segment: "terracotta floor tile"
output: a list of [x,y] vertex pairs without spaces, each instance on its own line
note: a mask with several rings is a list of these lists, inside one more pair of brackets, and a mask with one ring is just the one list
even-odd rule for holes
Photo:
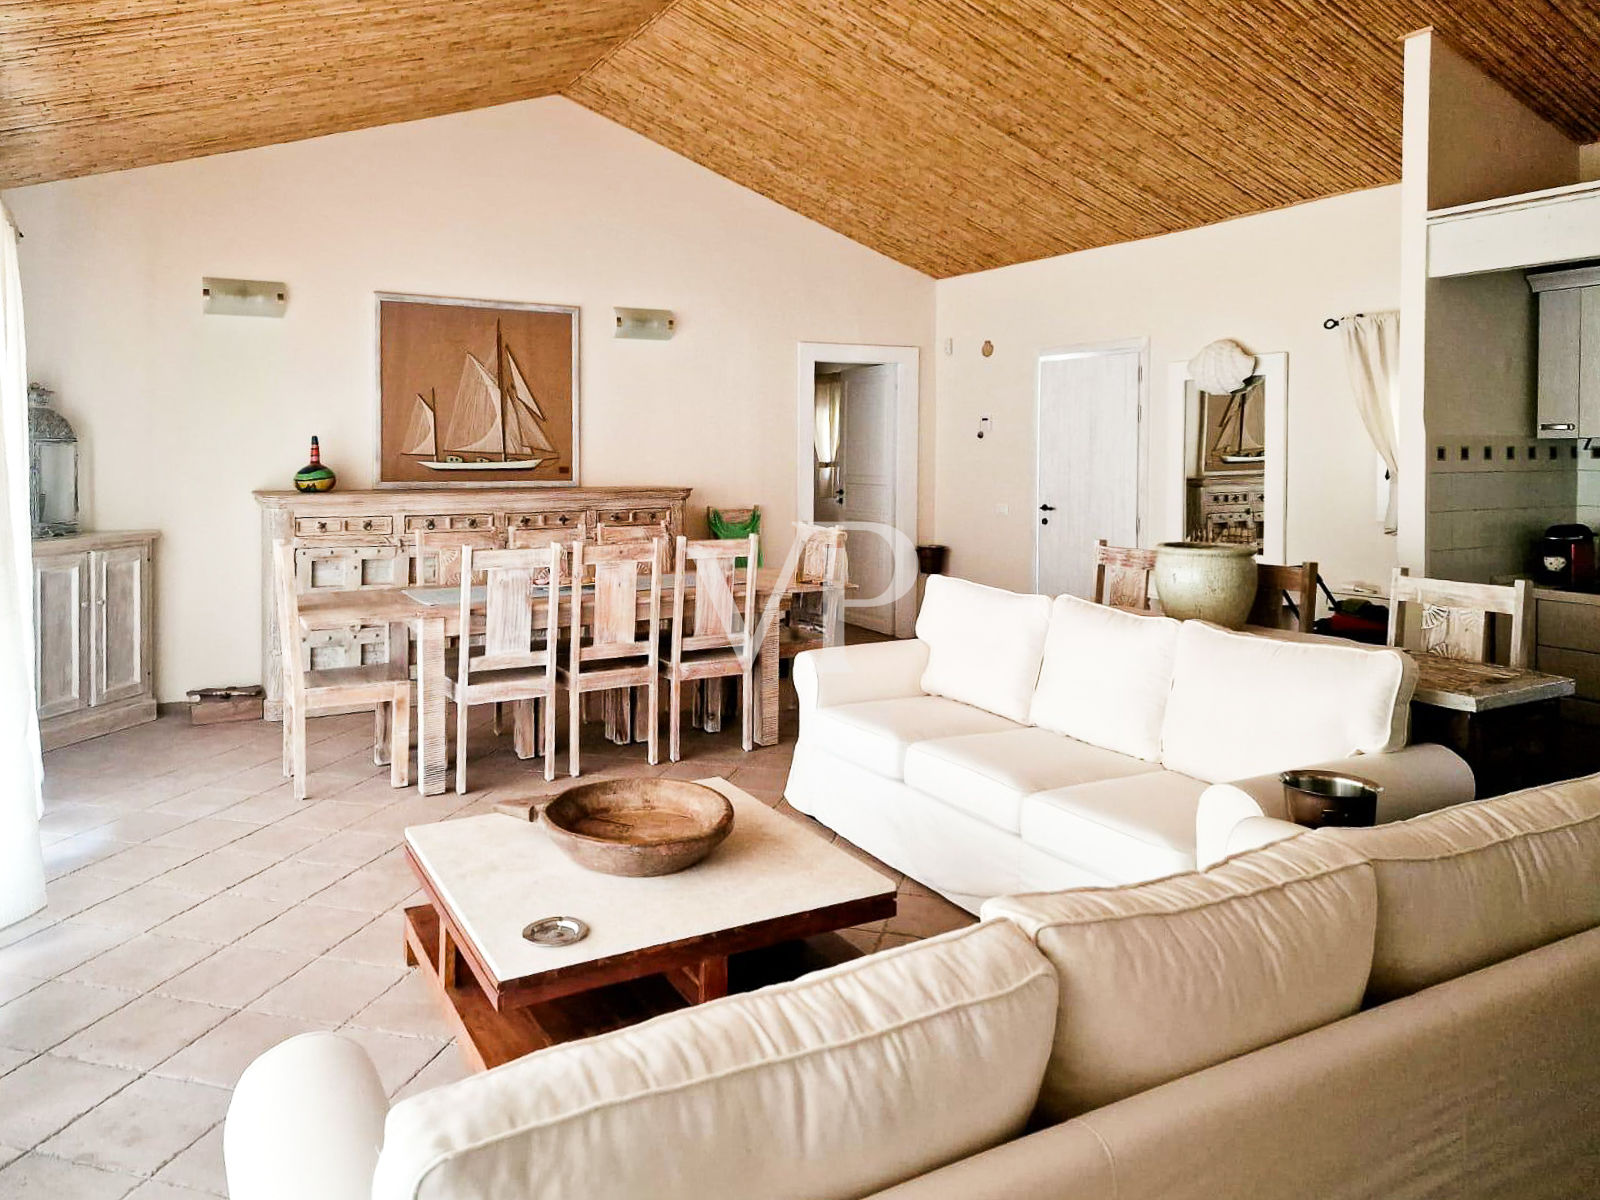
[[370,922],[373,914],[347,908],[330,907],[319,902],[309,902],[294,906],[241,939],[240,944],[251,948],[320,954]]
[[96,1063],[146,1071],[184,1048],[229,1016],[232,1010],[172,998],[161,994],[146,994],[85,1028],[55,1047],[54,1053]]
[[168,887],[161,882],[139,884],[78,914],[77,919],[85,924],[98,925],[117,930],[129,936],[147,931],[194,907],[203,900],[204,896]]
[[181,1186],[211,1196],[226,1196],[227,1190],[222,1144],[222,1127],[219,1123],[155,1174],[156,1181]]
[[235,896],[223,893],[210,898],[156,927],[151,931],[163,936],[183,938],[219,945],[232,943],[284,912],[289,906],[286,902],[250,897]]
[[310,953],[289,953],[254,949],[232,944],[219,950],[209,946],[204,947],[212,955],[156,987],[160,994],[220,1007],[241,1008],[307,964],[313,958]]
[[0,950],[0,976],[16,975],[39,978],[50,978],[73,968],[124,940],[115,930],[69,920],[53,924]]
[[[136,1073],[44,1054],[0,1077],[0,1144],[22,1149],[30,1149],[138,1078]],[[11,1195],[1,1185],[0,1195]]]
[[105,1171],[41,1154],[25,1154],[0,1171],[0,1195],[17,1200],[122,1200],[140,1181],[137,1177]]
[[250,1003],[251,1010],[298,1018],[330,1029],[340,1025],[395,985],[405,973],[405,967],[398,965],[383,967],[322,957],[315,960]]
[[305,862],[341,865],[353,869],[367,864],[391,849],[397,844],[395,837],[372,833],[349,830],[340,830],[294,853],[294,857]]
[[237,842],[259,828],[256,824],[217,817],[202,817],[149,840],[144,845],[184,848],[204,852]]
[[233,843],[231,848],[241,851],[281,859],[299,855],[304,848],[315,844],[328,835],[324,831],[304,828],[287,827],[277,824],[261,826],[249,826],[250,832]]
[[131,884],[147,882],[199,856],[203,851],[190,847],[145,843],[131,845],[84,868],[83,874],[117,880],[125,880]]
[[224,1088],[146,1075],[81,1117],[41,1145],[40,1151],[94,1167],[141,1176],[152,1175],[214,1127],[225,1115],[229,1094]]
[[291,903],[296,903],[323,890],[346,876],[351,869],[342,865],[317,864],[288,858],[233,886],[229,892],[230,896],[257,897]]
[[179,1052],[154,1068],[154,1073],[164,1077],[190,1080],[221,1087],[232,1087],[245,1068],[264,1051],[294,1035],[315,1028],[312,1023],[259,1012],[237,1011]]
[[62,979],[138,992],[146,992],[214,952],[214,947],[205,943],[147,933],[125,941],[66,973]]
[[269,856],[247,853],[228,846],[210,851],[161,877],[160,882],[165,886],[195,893],[205,897],[216,895],[273,865],[277,860]]
[[404,964],[404,923],[402,913],[391,911],[380,915],[326,952],[328,958],[365,963],[377,966],[400,966]]
[[14,1049],[40,1051],[48,1049],[134,999],[135,994],[118,990],[53,980],[0,1007],[0,1044]]

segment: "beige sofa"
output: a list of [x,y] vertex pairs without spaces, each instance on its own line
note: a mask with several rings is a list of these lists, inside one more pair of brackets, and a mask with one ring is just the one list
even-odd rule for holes
[[1473,777],[1465,762],[1443,747],[1405,745],[1415,663],[1399,651],[1262,638],[1195,623],[1129,613],[1076,599],[1013,593],[943,576],[929,578],[915,640],[832,648],[798,656],[793,673],[801,707],[799,736],[786,789],[788,802],[889,864],[974,912],[990,897],[1028,891],[1137,882],[1191,869],[1196,865],[1200,797],[1213,785],[1311,766],[1353,771],[1385,786],[1379,819],[1394,820],[1473,798]]
[[1455,1199],[1600,1196],[1600,776],[1369,829],[1308,832],[1228,859],[1211,870],[1132,886],[1002,898],[986,906],[982,924],[748,995],[731,997],[610,1034],[536,1053],[483,1075],[410,1098],[385,1112],[381,1086],[359,1047],[332,1034],[302,1036],[267,1052],[240,1079],[223,1138],[232,1200],[854,1200],[1168,1200],[1435,1197]]

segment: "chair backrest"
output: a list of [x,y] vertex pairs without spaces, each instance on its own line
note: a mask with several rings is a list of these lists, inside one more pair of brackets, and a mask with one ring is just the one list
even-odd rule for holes
[[1313,632],[1317,601],[1318,563],[1306,562],[1298,565],[1258,564],[1256,596],[1247,623],[1268,628],[1287,629],[1305,633]]
[[[475,550],[493,550],[507,548],[506,532],[502,529],[482,530],[444,530],[438,531],[418,530],[414,534],[415,583],[445,587],[459,586],[462,578],[461,565],[462,548],[469,546]],[[472,581],[476,585],[483,581],[479,578]]]
[[845,547],[848,534],[843,529],[815,525],[804,522],[796,522],[797,536],[800,546],[796,567],[796,581],[807,583],[846,583],[848,578],[848,566]]
[[[710,649],[732,649],[747,658],[753,656],[756,606],[756,564],[759,552],[759,537],[755,535],[741,539],[692,541],[680,536],[677,543],[672,622],[672,661],[679,661],[683,652]],[[694,616],[692,630],[684,630],[687,582],[692,573],[694,581]]]
[[1488,662],[1495,642],[1492,616],[1502,615],[1511,621],[1508,664],[1519,669],[1528,667],[1534,641],[1532,626],[1534,614],[1529,580],[1520,580],[1511,586],[1411,577],[1405,568],[1396,568],[1392,577],[1387,645],[1399,646],[1406,630],[1406,609],[1413,605],[1421,609],[1418,652],[1461,661]]
[[510,549],[532,549],[558,544],[565,550],[574,540],[589,541],[590,537],[586,521],[580,518],[574,523],[566,526],[540,527],[514,527],[508,530],[508,544]]
[[662,522],[640,525],[598,525],[596,531],[598,545],[610,545],[627,543],[652,542],[658,545],[662,558],[661,567],[662,573],[670,573],[672,568],[671,558],[674,542],[669,523]]
[[1155,565],[1155,551],[1141,548],[1112,546],[1100,538],[1095,547],[1094,602],[1110,606],[1145,611],[1150,608],[1150,577]]
[[396,537],[391,535],[352,533],[291,538],[294,585],[301,594],[372,587],[405,587],[410,581],[411,551]]
[[279,539],[273,543],[273,585],[281,649],[280,657],[284,665],[286,697],[296,695],[303,691],[305,670],[301,649],[302,641],[299,624],[299,602],[296,578],[295,547],[290,541]]
[[[471,639],[463,635],[459,640],[459,681],[466,683],[471,671],[482,671],[543,666],[553,674],[555,667],[555,648],[558,642],[561,546],[519,550],[500,549],[478,550],[469,543],[461,547],[460,569],[463,578],[482,578],[485,589],[483,653],[472,654]],[[462,586],[460,601],[460,627],[464,632],[471,628],[472,606],[471,588]]]
[[[633,540],[606,545],[575,542],[572,546],[572,585],[574,601],[571,607],[572,664],[646,656],[653,666],[657,660],[661,615],[661,561],[665,551],[656,541]],[[649,573],[647,619],[640,621],[638,611],[641,570]],[[585,621],[580,590],[592,587],[592,610]],[[590,637],[581,637],[586,624]]]

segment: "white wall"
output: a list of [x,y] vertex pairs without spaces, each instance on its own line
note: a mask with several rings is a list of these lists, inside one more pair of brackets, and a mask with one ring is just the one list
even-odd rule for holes
[[[770,536],[783,546],[795,506],[795,366],[798,341],[920,345],[927,364],[935,294],[932,281],[560,98],[552,98],[268,148],[12,191],[5,196],[26,236],[21,249],[32,378],[53,387],[84,442],[86,513],[94,526],[159,528],[157,689],[163,699],[179,699],[188,687],[258,680],[258,520],[251,489],[286,487],[314,432],[345,488],[368,486],[373,452],[375,290],[582,305],[582,483],[692,485],[692,505],[762,503]],[[202,317],[199,288],[203,274],[288,281],[291,302],[284,320]],[[680,321],[670,343],[613,341],[610,326],[613,305],[671,307]],[[931,458],[933,388],[924,380],[924,448]],[[931,524],[933,471],[924,469],[920,517]]]
[[[1144,539],[1147,545],[1178,534],[1161,526],[1169,490],[1182,482],[1163,477],[1167,363],[1187,359],[1211,340],[1233,337],[1254,353],[1287,351],[1289,380],[1287,553],[1290,561],[1315,558],[1329,582],[1385,582],[1395,561],[1394,539],[1384,536],[1376,508],[1376,458],[1353,406],[1339,333],[1322,329],[1325,317],[1397,307],[1399,291],[1399,188],[1390,187],[1346,195],[1213,226],[938,282],[937,346],[938,436],[936,474],[936,536],[952,547],[951,572],[1002,586],[1027,588],[1033,574],[1035,361],[1042,351],[1141,337],[1149,340],[1151,482]],[[975,436],[979,416],[991,415],[994,428],[981,442]],[[986,338],[996,345],[992,358],[979,353]],[[953,339],[953,355],[944,354],[945,338]]]

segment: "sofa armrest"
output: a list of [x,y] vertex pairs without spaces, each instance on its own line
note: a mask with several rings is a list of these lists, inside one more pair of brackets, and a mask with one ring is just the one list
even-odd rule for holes
[[[1372,780],[1384,788],[1378,803],[1377,820],[1381,825],[1474,799],[1475,780],[1466,762],[1443,745],[1417,744],[1392,753],[1355,756],[1316,764],[1307,764],[1307,768],[1344,772]],[[1247,819],[1267,817],[1287,823],[1288,809],[1277,772],[1211,786],[1199,797],[1196,818],[1196,860],[1202,870],[1255,843],[1234,836],[1234,827]],[[1270,827],[1256,827],[1254,836],[1270,834]]]
[[263,1053],[241,1075],[228,1108],[223,1135],[226,1174],[231,1200],[370,1200],[389,1103],[372,1062],[358,1044],[337,1034],[317,1032],[295,1036]]
[[911,639],[826,648],[804,652],[795,658],[792,671],[802,716],[812,709],[876,700],[923,695],[921,680],[928,661],[929,647],[920,640]]

